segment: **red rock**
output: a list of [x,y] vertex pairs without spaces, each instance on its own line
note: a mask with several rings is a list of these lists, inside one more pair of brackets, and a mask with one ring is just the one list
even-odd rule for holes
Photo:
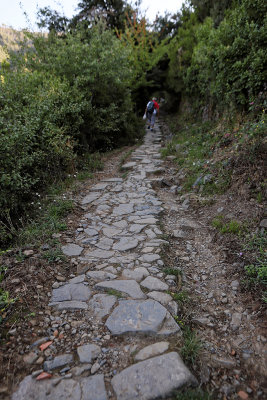
[[46,372],[42,372],[41,374],[37,376],[36,380],[40,380],[49,379],[52,377],[52,374]]
[[239,391],[238,393],[238,397],[239,395],[240,399],[245,400],[249,398],[248,394],[247,393],[243,391]]
[[49,342],[44,343],[39,347],[41,351],[43,351],[47,348],[52,344],[52,341],[47,341]]
[[55,330],[53,333],[54,336],[57,337],[59,333],[58,330]]

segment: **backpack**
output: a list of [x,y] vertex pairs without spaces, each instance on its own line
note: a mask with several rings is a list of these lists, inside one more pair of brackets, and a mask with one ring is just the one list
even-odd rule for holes
[[148,104],[147,108],[147,112],[149,113],[153,113],[154,109],[155,105],[154,107],[154,102],[152,101],[151,100]]

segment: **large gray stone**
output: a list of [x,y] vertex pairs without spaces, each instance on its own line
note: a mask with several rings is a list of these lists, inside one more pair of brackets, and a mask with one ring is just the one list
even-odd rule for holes
[[84,197],[81,203],[82,203],[82,205],[90,204],[91,203],[100,197],[100,194],[96,192],[92,192],[94,193],[91,193]]
[[121,178],[105,178],[107,179],[103,179],[102,181],[107,182],[116,182],[114,183],[118,182],[122,182],[124,180]]
[[165,291],[163,290],[168,290],[168,285],[160,280],[160,279],[150,276],[148,276],[145,280],[140,283],[141,286],[146,288],[150,290],[160,290]]
[[96,247],[97,247],[103,250],[110,250],[110,249],[114,242],[112,239],[108,238],[105,238],[101,239],[97,244],[96,242]]
[[108,400],[104,382],[104,375],[95,375],[90,377],[82,378],[79,382],[72,379],[62,379],[58,384],[58,379],[56,379],[37,381],[31,376],[24,378],[18,389],[12,396],[12,400],[89,400]]
[[93,237],[98,235],[98,231],[96,229],[92,228],[88,228],[84,230],[84,231],[88,236]]
[[122,273],[122,276],[128,279],[132,279],[138,282],[139,282],[143,279],[149,275],[149,273],[146,268],[142,267],[139,267],[133,270],[128,269],[124,269]]
[[92,191],[102,191],[108,187],[108,184],[106,183],[99,183],[97,184],[92,187],[91,188]]
[[86,274],[88,277],[96,281],[101,281],[110,279],[111,280],[116,278],[117,276],[107,271],[88,271]]
[[114,227],[108,227],[103,229],[103,233],[106,237],[111,238],[112,238],[118,235],[122,232],[122,229],[121,229]]
[[87,285],[82,284],[84,283],[79,283],[77,284],[67,284],[58,288],[53,290],[52,295],[51,302],[58,302],[74,300],[81,301],[88,301],[91,296],[91,292]]
[[179,355],[175,351],[167,354],[156,357],[140,362],[129,367],[124,370],[117,375],[113,377],[111,382],[118,400],[154,400],[160,398],[164,398],[172,394],[172,392],[185,386],[197,385],[197,381],[185,365]]
[[62,246],[62,251],[65,255],[70,256],[78,256],[82,253],[83,249],[83,247],[81,247],[75,244],[67,244],[69,245]]
[[124,169],[130,169],[134,167],[135,165],[136,167],[136,162],[129,162],[127,163],[122,165],[121,168]]
[[104,294],[95,294],[89,302],[89,308],[93,313],[96,318],[101,320],[103,318],[110,313],[110,311],[114,305],[115,305],[117,300],[116,296],[112,295]]
[[140,233],[146,226],[147,225],[136,224],[132,224],[129,229],[130,232],[135,233]]
[[95,375],[88,378],[84,378],[81,380],[81,384],[82,394],[81,400],[108,400],[104,382],[104,375],[100,374],[102,375]]
[[94,259],[107,259],[113,256],[114,255],[114,251],[110,251],[98,249],[97,250],[89,251],[86,252],[86,257]]
[[160,259],[160,256],[157,254],[145,254],[138,259],[143,262],[147,262],[150,263]]
[[130,237],[124,237],[120,239],[120,241],[114,244],[113,247],[114,250],[122,251],[126,251],[134,248],[137,247],[138,243],[138,240]]
[[100,354],[101,350],[102,349],[98,346],[94,344],[87,344],[85,345],[79,346],[77,349],[78,356],[81,363],[90,363]]
[[133,222],[136,224],[148,224],[152,225],[156,224],[158,220],[156,218],[152,217],[150,218],[148,218],[138,219]]
[[172,296],[166,293],[162,293],[157,291],[152,291],[147,294],[148,297],[159,302],[164,305],[166,305],[170,302],[172,301]]
[[49,380],[36,381],[32,376],[26,376],[22,381],[19,386],[18,390],[12,395],[12,400],[53,400],[57,399],[60,400],[81,400],[81,390],[79,382],[75,381],[71,379],[63,380],[56,385],[57,379]]
[[64,302],[53,303],[49,303],[49,306],[53,306],[57,307],[58,310],[86,310],[88,309],[88,305],[84,302],[78,301],[62,301]]
[[167,310],[157,302],[153,300],[138,301],[130,300],[121,301],[107,320],[106,325],[112,334],[121,335],[119,334],[131,333],[156,334],[161,329],[167,313]]
[[44,364],[44,370],[47,371],[48,371],[59,368],[68,364],[74,363],[73,362],[73,355],[71,354],[62,354],[64,355],[57,356],[53,359],[49,361],[45,361]]
[[142,361],[149,358],[160,355],[161,354],[167,351],[169,347],[169,343],[167,342],[159,342],[151,345],[147,346],[138,352],[134,357],[135,361]]
[[113,215],[118,216],[127,214],[131,214],[133,211],[133,204],[129,203],[131,204],[121,204],[117,207],[115,207],[113,211]]
[[108,281],[100,282],[95,285],[96,289],[113,289],[123,293],[127,294],[134,299],[145,299],[146,295],[141,290],[139,285],[136,281],[132,280],[114,280],[112,281]]

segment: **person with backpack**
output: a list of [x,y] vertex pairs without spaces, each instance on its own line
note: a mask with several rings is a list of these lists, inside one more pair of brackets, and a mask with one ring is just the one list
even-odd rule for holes
[[146,107],[145,112],[147,118],[148,124],[147,129],[151,129],[151,131],[153,131],[156,118],[159,114],[159,103],[158,105],[157,100],[154,96],[148,103]]

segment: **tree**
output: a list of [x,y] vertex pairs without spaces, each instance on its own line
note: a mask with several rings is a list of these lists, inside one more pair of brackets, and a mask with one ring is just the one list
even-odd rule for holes
[[221,21],[222,21],[224,17],[225,11],[227,9],[232,5],[233,1],[234,0],[190,0],[190,3],[193,7],[197,14],[199,21],[202,22],[204,21],[206,17],[210,16],[213,18],[215,26],[218,26]]
[[[116,29],[124,31],[125,25],[126,14],[129,16],[133,16],[134,10],[132,6],[124,0],[83,0],[78,3],[78,7],[79,11],[77,15],[73,17],[70,22],[70,26],[74,27],[81,22],[83,22],[89,26],[91,26],[98,22],[100,19],[105,21],[106,24],[109,29]],[[140,2],[139,0],[136,2],[136,6],[139,6]]]
[[39,28],[48,28],[49,31],[61,32],[65,32],[69,23],[69,21],[65,16],[61,16],[57,11],[53,10],[49,7],[45,7],[38,10],[37,16],[39,20],[38,24],[37,24]]

